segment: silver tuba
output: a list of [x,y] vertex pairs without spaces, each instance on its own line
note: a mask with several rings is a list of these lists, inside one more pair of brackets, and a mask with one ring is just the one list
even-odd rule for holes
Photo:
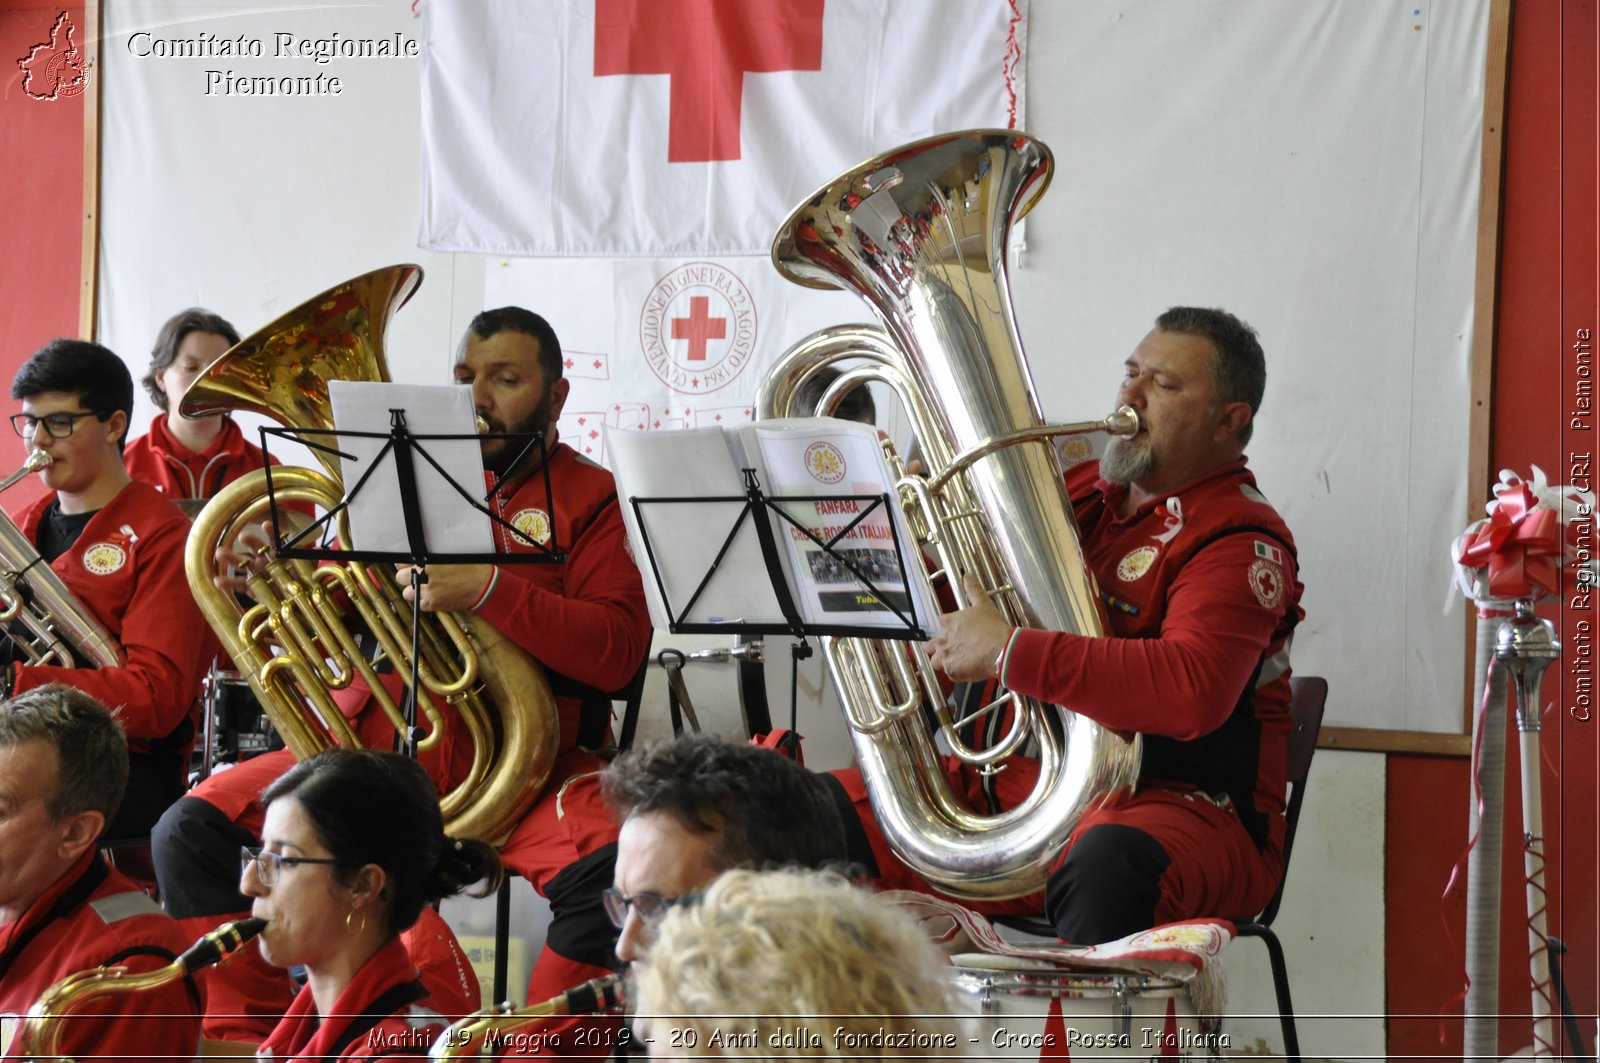
[[[1046,426],[1011,313],[1005,260],[1010,229],[1046,189],[1054,161],[1045,145],[1013,130],[959,132],[914,143],[867,161],[824,186],[788,218],[773,241],[772,262],[786,278],[809,287],[850,289],[865,298],[883,325],[823,329],[787,353],[767,376],[758,399],[758,417],[819,412],[793,409],[795,396],[813,374],[834,362],[854,361],[822,395],[820,412],[827,413],[852,386],[874,381],[889,385],[905,407],[926,455],[928,477],[909,476],[888,447],[906,522],[960,602],[964,597],[959,574],[972,573],[1014,624],[1099,636],[1104,630],[1096,586],[1086,567],[1052,436],[1098,429],[1123,434],[1137,430],[1137,417],[1127,409],[1097,423]],[[851,728],[852,743],[881,827],[901,860],[954,896],[997,900],[1036,891],[1081,815],[1136,778],[1140,747],[1061,707],[1009,694],[962,716],[950,711],[921,647],[885,641],[824,638],[823,652]],[[922,712],[933,705],[939,728],[954,755],[987,773],[1024,748],[1040,758],[1039,782],[1027,799],[997,815],[977,814],[947,783]],[[966,724],[1009,707],[1012,721],[1003,736],[969,746],[960,735]]]
[[[80,661],[97,668],[121,666],[126,656],[122,647],[76,599],[56,573],[44,563],[37,550],[7,514],[0,512],[0,627],[18,649],[23,663],[76,667]],[[50,455],[35,448],[21,468],[0,482],[2,492],[27,476],[51,464]]]

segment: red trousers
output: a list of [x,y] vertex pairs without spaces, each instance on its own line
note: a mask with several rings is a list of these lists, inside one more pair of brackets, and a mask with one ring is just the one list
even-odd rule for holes
[[[1145,787],[1083,816],[1073,827],[1042,891],[1000,902],[970,902],[968,906],[986,915],[1047,914],[1064,939],[1076,945],[1094,944],[1165,923],[1206,917],[1235,918],[1258,913],[1271,899],[1284,870],[1280,851],[1259,849],[1234,812],[1203,795]],[[876,821],[858,769],[831,772],[848,791],[879,867],[881,888],[940,893],[934,885],[898,860]],[[1037,779],[1037,762],[1015,757],[995,779],[1001,808],[1015,807]],[[945,758],[946,779],[974,807],[985,807],[978,774],[952,758]]]

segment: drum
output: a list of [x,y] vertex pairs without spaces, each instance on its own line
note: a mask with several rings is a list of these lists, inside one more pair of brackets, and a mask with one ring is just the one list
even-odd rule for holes
[[281,748],[284,744],[246,681],[238,672],[222,667],[220,661],[214,663],[203,682],[202,702],[203,706],[202,729],[191,759],[190,784],[204,779],[220,765],[246,760],[258,754]]
[[958,991],[974,1001],[977,1014],[969,1041],[969,1055],[986,1058],[1034,1060],[1073,1059],[1195,1060],[1219,1057],[1228,1044],[1225,1035],[1205,1030],[1190,1003],[1186,985],[1180,981],[1134,974],[1111,974],[1066,968],[1043,961],[983,953],[953,955],[953,975]]

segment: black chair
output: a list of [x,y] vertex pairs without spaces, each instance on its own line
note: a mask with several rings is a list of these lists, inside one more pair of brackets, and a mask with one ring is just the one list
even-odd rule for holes
[[[1291,729],[1288,739],[1287,764],[1288,795],[1285,812],[1284,877],[1269,904],[1259,915],[1233,918],[1237,938],[1252,937],[1262,939],[1268,950],[1284,1042],[1285,1059],[1300,1063],[1300,1053],[1283,948],[1271,926],[1279,910],[1307,780],[1323,717],[1328,687],[1326,678],[1312,676],[1292,676],[1290,708]],[[1035,936],[1055,937],[1055,929],[1045,918],[1001,916],[995,922]]]
[[1293,676],[1291,680],[1291,699],[1289,707],[1292,725],[1288,741],[1288,799],[1285,812],[1284,877],[1267,907],[1254,918],[1235,918],[1236,936],[1260,938],[1268,950],[1284,1042],[1285,1058],[1293,1063],[1300,1063],[1300,1051],[1283,948],[1271,925],[1279,910],[1305,792],[1305,787],[1322,722],[1328,688],[1327,679],[1315,676]]

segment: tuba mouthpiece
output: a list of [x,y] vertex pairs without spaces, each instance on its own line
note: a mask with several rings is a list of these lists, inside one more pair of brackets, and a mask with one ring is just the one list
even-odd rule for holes
[[1115,412],[1107,417],[1103,423],[1105,431],[1112,435],[1130,437],[1138,433],[1141,427],[1141,421],[1137,412],[1131,406],[1122,406]]
[[481,415],[475,415],[475,421],[476,429],[480,435],[487,434],[490,430],[490,426],[486,419]]

